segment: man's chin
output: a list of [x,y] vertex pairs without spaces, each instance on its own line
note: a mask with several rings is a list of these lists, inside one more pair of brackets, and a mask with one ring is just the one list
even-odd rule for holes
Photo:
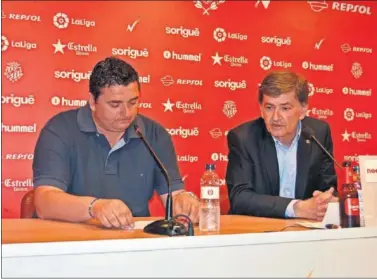
[[272,129],[271,128],[270,133],[273,137],[281,138],[279,137],[284,137],[286,134],[285,130],[283,129],[280,130]]
[[129,128],[132,122],[128,122],[128,121],[126,122],[120,122],[116,124],[118,125],[113,125],[113,130],[119,132],[123,132]]

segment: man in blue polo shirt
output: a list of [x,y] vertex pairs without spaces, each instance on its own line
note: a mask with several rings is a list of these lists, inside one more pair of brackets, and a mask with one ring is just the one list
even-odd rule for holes
[[124,228],[134,225],[133,217],[149,216],[148,202],[156,190],[165,205],[168,189],[166,180],[146,146],[134,130],[135,123],[149,142],[168,171],[173,192],[174,214],[187,214],[194,222],[198,221],[199,202],[196,196],[183,190],[184,186],[177,163],[175,150],[170,136],[160,124],[138,113],[140,87],[138,74],[131,66],[122,60],[111,57],[99,62],[93,69],[90,79],[90,89],[88,104],[83,107],[58,114],[49,120],[41,132],[36,146],[33,167],[36,212],[38,217],[45,219],[52,219],[79,222],[95,217],[106,227]]

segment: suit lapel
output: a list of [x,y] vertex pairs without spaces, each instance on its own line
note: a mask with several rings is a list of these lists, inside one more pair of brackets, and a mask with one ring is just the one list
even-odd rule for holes
[[276,150],[274,142],[271,136],[266,131],[265,136],[263,142],[263,146],[261,156],[262,156],[262,160],[261,160],[264,164],[264,168],[266,171],[270,180],[271,195],[279,196],[280,180],[279,173],[279,169]]
[[301,133],[301,135],[298,142],[297,153],[296,183],[295,192],[295,197],[298,199],[303,199],[307,185],[309,170],[311,153],[312,151],[312,141],[307,140]]

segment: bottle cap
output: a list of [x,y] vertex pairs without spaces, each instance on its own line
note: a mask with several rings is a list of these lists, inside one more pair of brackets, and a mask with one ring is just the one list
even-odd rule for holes
[[353,165],[353,169],[355,172],[360,171],[360,169],[359,165],[355,165],[354,167]]
[[206,164],[205,166],[206,170],[215,170],[216,168],[215,169],[215,164]]
[[343,161],[342,165],[344,166],[342,167],[350,167],[351,166],[351,162],[349,161]]

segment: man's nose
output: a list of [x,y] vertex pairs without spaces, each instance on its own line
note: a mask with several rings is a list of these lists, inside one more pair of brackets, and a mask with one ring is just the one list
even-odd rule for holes
[[131,107],[126,104],[122,104],[120,110],[120,114],[122,115],[126,115],[124,116],[129,117],[131,115],[132,109]]
[[273,120],[276,121],[280,119],[281,115],[280,114],[280,110],[279,109],[275,109],[273,113]]

